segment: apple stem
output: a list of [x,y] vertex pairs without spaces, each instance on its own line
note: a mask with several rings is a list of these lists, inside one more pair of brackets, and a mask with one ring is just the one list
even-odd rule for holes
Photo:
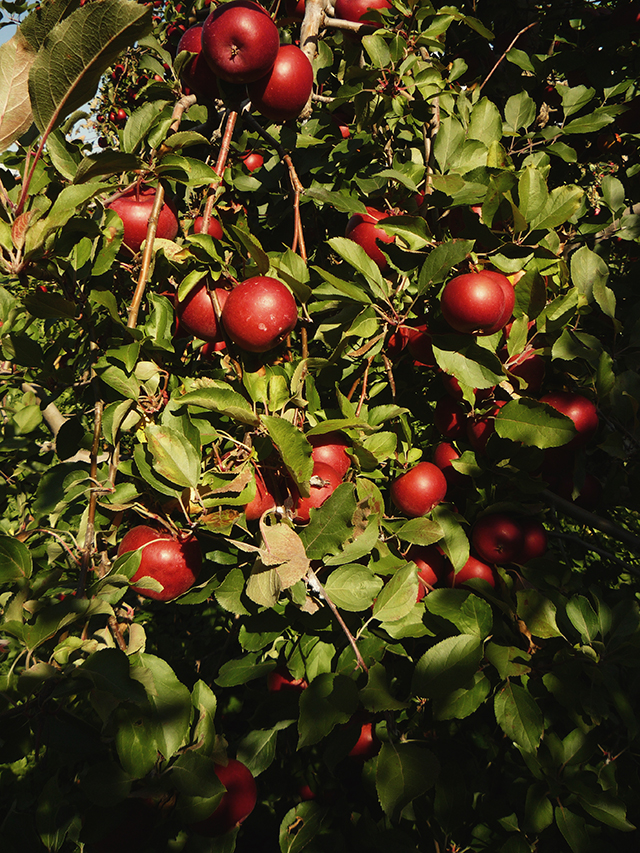
[[307,573],[307,582],[311,590],[322,600],[328,605],[343,631],[355,654],[357,665],[363,672],[368,673],[368,669],[357,646],[355,639],[335,605],[319,580],[314,570],[310,566]]

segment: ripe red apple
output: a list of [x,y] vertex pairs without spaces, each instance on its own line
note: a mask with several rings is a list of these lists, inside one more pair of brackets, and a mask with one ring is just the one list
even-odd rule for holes
[[309,521],[311,508],[319,508],[343,480],[335,469],[323,462],[314,462],[310,488],[310,495],[306,497],[301,496],[294,487],[291,492],[294,500],[293,513],[294,521],[303,523]]
[[493,334],[504,328],[511,319],[515,305],[515,292],[513,284],[509,278],[498,272],[489,270],[483,270],[482,275],[492,278],[498,284],[502,290],[505,298],[505,304],[502,313],[493,326],[488,329],[485,334]]
[[[219,327],[212,295],[207,285],[207,280],[203,278],[176,307],[177,315],[181,325],[187,332],[205,341],[215,344],[223,340]],[[221,288],[215,288],[215,293],[220,309],[224,306],[230,292]]]
[[197,95],[207,100],[214,100],[220,97],[219,93],[217,79],[206,60],[202,52],[202,35],[203,23],[198,23],[186,30],[178,43],[177,54],[183,51],[196,54],[192,59],[183,66],[180,74],[181,82]]
[[540,355],[530,350],[526,351],[514,356],[505,362],[505,366],[509,373],[524,380],[527,384],[526,389],[526,393],[530,395],[535,395],[539,393],[542,387],[546,370],[546,366],[544,358]]
[[330,466],[338,473],[341,478],[344,478],[351,465],[351,459],[346,450],[351,446],[346,439],[340,432],[334,431],[326,433],[307,437],[313,448],[312,453],[312,459],[316,462],[322,462]]
[[[219,221],[215,217],[210,217],[207,233],[215,239],[222,239],[223,235],[223,228]],[[203,217],[201,216],[197,216],[194,221],[193,229],[193,233],[197,234],[202,233]]]
[[373,722],[366,722],[361,726],[360,734],[356,743],[348,753],[349,757],[365,761],[371,758],[377,754],[380,748],[380,742],[375,733],[375,728]]
[[596,433],[599,422],[596,406],[587,398],[574,392],[556,391],[540,397],[541,402],[546,403],[568,417],[573,421],[577,434],[569,443],[563,446],[566,449],[585,445]]
[[169,531],[142,525],[133,528],[126,533],[118,549],[118,556],[142,548],[140,566],[132,578],[132,582],[148,577],[155,579],[163,586],[162,591],[157,591],[133,584],[132,589],[140,595],[160,601],[169,601],[180,595],[190,588],[197,578],[201,568],[202,558],[200,547],[195,536],[190,534],[180,538],[173,537]]
[[360,23],[371,23],[371,19],[367,20],[364,16],[371,10],[392,8],[391,3],[387,0],[336,0],[335,7],[335,16],[339,19]]
[[422,546],[413,544],[404,556],[407,561],[413,561],[418,569],[419,586],[417,598],[418,603],[424,598],[427,590],[426,584],[434,587],[447,571],[448,563],[444,555],[436,545]]
[[360,245],[371,259],[383,270],[388,266],[388,262],[377,243],[391,244],[395,239],[376,224],[390,215],[371,207],[366,207],[367,214],[357,213],[351,216],[347,223],[345,236]]
[[248,85],[247,90],[253,106],[264,116],[276,122],[283,122],[297,117],[307,103],[313,88],[313,72],[311,64],[302,50],[294,45],[283,45],[279,49],[272,69],[264,76]]
[[472,529],[471,542],[479,557],[488,562],[500,564],[511,562],[522,549],[524,544],[523,531],[518,520],[505,513],[493,513],[481,517],[476,521]]
[[266,352],[282,342],[295,327],[298,317],[296,302],[288,288],[278,280],[267,276],[255,276],[244,281],[231,290],[221,314],[221,320],[229,338],[242,348],[250,352]]
[[255,497],[245,506],[244,510],[247,521],[253,521],[257,520],[268,510],[276,506],[276,502],[274,497],[269,491],[267,487],[262,474],[258,468],[255,469],[256,491]]
[[342,113],[336,111],[330,114],[331,121],[335,124],[342,138],[347,140],[351,135],[351,131],[348,124],[347,117]]
[[496,401],[491,409],[485,414],[478,417],[468,419],[466,425],[467,437],[475,452],[484,452],[488,439],[495,431],[495,417],[498,413],[500,408],[506,405],[506,401]]
[[192,829],[199,834],[208,837],[216,837],[231,831],[241,824],[253,810],[257,801],[257,789],[254,777],[245,765],[235,759],[229,759],[227,765],[215,764],[215,774],[226,790],[216,810],[208,817],[191,825]]
[[415,365],[433,368],[437,366],[433,348],[432,337],[426,324],[422,324],[411,329],[408,341],[408,349],[414,359]]
[[458,451],[452,444],[445,442],[441,442],[435,448],[432,461],[443,473],[448,485],[448,489],[456,489],[465,486],[468,481],[468,476],[455,469],[452,465],[452,460],[459,459],[461,454]]
[[447,489],[447,482],[441,470],[431,462],[421,462],[397,478],[391,485],[391,497],[393,502],[400,511],[410,517],[420,517],[429,512],[444,499]]
[[205,21],[202,32],[202,50],[211,69],[220,78],[231,83],[250,83],[266,75],[274,65],[279,48],[279,32],[271,18],[264,8],[251,0],[234,0],[219,6],[211,12]]
[[308,683],[305,678],[295,679],[284,666],[279,666],[268,674],[267,679],[267,687],[270,692],[278,692],[282,691],[291,692],[301,692],[308,687]]
[[[497,273],[476,272],[459,275],[449,281],[443,290],[440,301],[443,316],[452,328],[461,333],[484,335],[492,334],[500,328],[499,324],[505,313],[506,304],[505,289],[496,279]],[[508,286],[513,293],[513,288],[505,278]],[[507,323],[511,312],[503,324]]]
[[[156,192],[155,188],[150,187],[142,188],[136,186],[129,189],[108,205],[109,209],[114,210],[123,222],[124,228],[123,243],[134,252],[138,252],[147,234],[148,222],[153,206]],[[156,237],[172,240],[177,236],[179,228],[177,210],[172,200],[165,198],[159,214],[156,232]]]
[[598,479],[588,471],[585,475],[583,484],[578,495],[573,499],[574,483],[574,479],[572,474],[565,474],[559,477],[553,489],[560,497],[573,502],[584,509],[591,511],[597,508],[602,495],[602,485]]
[[542,523],[538,520],[534,518],[524,518],[519,521],[523,537],[523,543],[521,549],[513,558],[513,562],[523,565],[530,560],[543,556],[547,552],[548,543],[546,531]]
[[296,20],[303,20],[305,12],[305,0],[286,0],[285,5],[286,14],[287,16]]
[[243,155],[241,159],[245,167],[251,172],[255,171],[263,165],[264,161],[263,157],[258,152],[250,151]]
[[467,581],[476,578],[486,581],[490,586],[495,588],[496,582],[494,569],[490,566],[471,555],[464,565],[456,574],[452,567],[447,574],[445,580],[447,586],[453,588],[464,586]]
[[453,440],[457,440],[466,436],[468,419],[466,411],[456,400],[449,396],[446,396],[437,401],[434,411],[433,419],[436,427],[442,435]]

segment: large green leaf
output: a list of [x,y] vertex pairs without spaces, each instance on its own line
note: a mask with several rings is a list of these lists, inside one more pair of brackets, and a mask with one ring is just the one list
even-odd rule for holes
[[524,752],[535,752],[542,738],[544,722],[542,712],[529,692],[524,688],[508,680],[495,695],[494,706],[497,722],[509,739],[515,742]]
[[36,53],[19,30],[12,38],[0,46],[0,151],[3,151],[13,144],[31,126],[33,119],[28,87],[29,73],[36,57]]
[[350,611],[358,612],[370,608],[383,585],[383,581],[368,568],[360,564],[350,564],[335,569],[329,576],[324,585],[326,592],[337,607]]
[[273,416],[263,416],[261,420],[279,453],[289,473],[303,496],[307,494],[308,484],[313,472],[313,462],[311,456],[312,447],[302,431],[284,419]]
[[254,427],[259,424],[260,420],[253,410],[251,404],[240,394],[223,381],[210,379],[200,379],[199,383],[200,387],[190,391],[178,398],[178,403],[214,411],[221,415],[225,415],[241,423]]
[[383,588],[376,600],[373,610],[373,616],[384,623],[397,621],[407,615],[412,609],[416,601],[418,593],[418,585],[417,568],[412,562],[399,569],[395,573]]
[[531,446],[542,448],[558,447],[567,444],[575,435],[575,427],[572,420],[549,405],[525,396],[511,401],[501,408],[495,419],[495,428],[497,435]]
[[300,697],[300,714],[298,722],[299,737],[297,749],[317,743],[329,734],[336,725],[348,722],[358,706],[358,690],[355,682],[346,676],[333,673],[322,673],[314,679]]
[[402,810],[417,797],[424,793],[436,783],[440,769],[438,759],[431,751],[416,743],[389,743],[382,744],[376,767],[376,787],[381,806],[388,816],[397,818]]
[[199,482],[201,462],[199,454],[190,442],[178,431],[165,426],[149,425],[145,431],[148,447],[154,459],[155,469],[162,476],[171,482],[181,486],[195,488]]
[[418,662],[415,668],[412,685],[412,690],[416,695],[427,698],[444,697],[456,690],[466,687],[477,671],[482,657],[482,643],[478,634],[462,634],[446,638],[427,650]]
[[9,536],[0,536],[0,583],[8,583],[30,578],[32,571],[32,559],[28,548],[21,541]]

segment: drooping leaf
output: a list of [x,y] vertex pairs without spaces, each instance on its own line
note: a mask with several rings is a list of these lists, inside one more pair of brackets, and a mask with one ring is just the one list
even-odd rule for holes
[[381,805],[385,813],[391,817],[397,817],[408,804],[431,788],[436,782],[440,769],[438,759],[431,751],[415,743],[393,743],[389,742],[382,745],[377,761],[376,772],[376,787]]
[[408,563],[403,567],[398,569],[384,587],[378,596],[374,605],[373,612],[374,617],[384,623],[397,621],[407,615],[412,609],[416,601],[418,593],[418,584],[417,569],[414,563]]
[[210,379],[200,379],[198,388],[187,392],[178,399],[181,404],[198,407],[225,415],[249,426],[256,427],[260,422],[250,403],[240,394],[223,381]]
[[261,420],[281,456],[286,468],[302,494],[306,496],[309,481],[313,471],[313,462],[311,458],[311,446],[302,431],[284,419],[273,416],[263,416]]
[[355,682],[346,676],[330,672],[319,674],[300,695],[300,714],[298,722],[299,737],[298,742],[298,749],[317,743],[329,734],[336,725],[348,722],[358,706],[358,690]]
[[13,37],[0,46],[0,151],[4,151],[29,129],[33,120],[28,84],[30,70],[36,58],[36,53],[19,30]]
[[10,583],[29,578],[32,572],[32,559],[28,547],[14,537],[6,536],[0,536],[0,583]]
[[427,650],[418,662],[415,668],[412,685],[412,690],[416,695],[427,698],[444,697],[456,690],[466,687],[477,671],[482,657],[482,644],[478,634],[461,634],[446,638]]
[[518,441],[528,446],[543,448],[557,447],[567,444],[575,434],[575,427],[570,419],[547,404],[524,396],[509,402],[501,408],[495,418],[495,431],[500,437]]
[[199,482],[200,476],[201,461],[199,455],[191,443],[178,431],[165,426],[148,425],[145,432],[149,449],[154,458],[155,466],[159,474],[171,482],[181,486],[195,488]]
[[542,712],[529,692],[524,688],[508,680],[495,695],[494,702],[494,708],[497,722],[510,740],[514,741],[526,752],[535,752],[542,738],[544,722]]

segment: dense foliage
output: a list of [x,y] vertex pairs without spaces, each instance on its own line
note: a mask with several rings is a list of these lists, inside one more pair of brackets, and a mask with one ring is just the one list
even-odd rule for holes
[[[284,44],[298,43],[313,60],[314,96],[300,118],[276,125],[249,108],[244,87],[221,82],[215,99],[186,93],[179,78],[192,54],[175,53],[183,32],[211,11],[202,1],[56,0],[35,5],[19,1],[0,5],[19,32],[0,47],[0,430],[0,837],[3,851],[314,851],[439,851],[603,851],[631,849],[640,813],[640,650],[638,493],[640,310],[637,290],[640,226],[640,7],[634,3],[477,1],[450,6],[408,0],[368,13],[364,26],[337,20],[324,0],[308,0],[305,21],[276,1],[270,10]],[[242,349],[221,328],[220,304],[233,284],[264,275],[285,284],[297,301],[298,323],[283,343],[267,351]],[[443,288],[455,276],[489,269],[506,274],[515,290],[514,314],[491,335],[456,333],[439,308]],[[118,550],[127,531],[143,524],[198,544],[204,560],[193,586],[165,602],[162,583],[137,575],[145,551]],[[530,559],[520,548],[490,568],[490,581],[453,579],[482,546],[476,522],[493,514],[544,525],[549,544]],[[434,455],[444,433],[452,452],[445,498],[427,513],[407,518],[390,498],[393,480]],[[257,806],[238,829],[210,838],[203,823],[224,795],[214,769],[231,758],[243,762],[257,781]],[[131,188],[175,209],[180,231],[156,238],[153,215],[142,247],[128,248],[114,203]],[[314,489],[312,450],[328,432],[345,442],[348,470],[308,522],[300,504]],[[202,285],[215,292],[218,330],[206,344],[176,320],[176,304]],[[386,214],[377,262],[344,229],[369,207]],[[560,391],[597,405],[597,431],[584,433],[552,403]],[[434,547],[447,572],[425,588],[417,556]],[[274,505],[258,519],[243,511],[267,489]],[[198,215],[221,222],[221,238],[193,231]],[[242,158],[260,152],[264,165],[250,172]]]

